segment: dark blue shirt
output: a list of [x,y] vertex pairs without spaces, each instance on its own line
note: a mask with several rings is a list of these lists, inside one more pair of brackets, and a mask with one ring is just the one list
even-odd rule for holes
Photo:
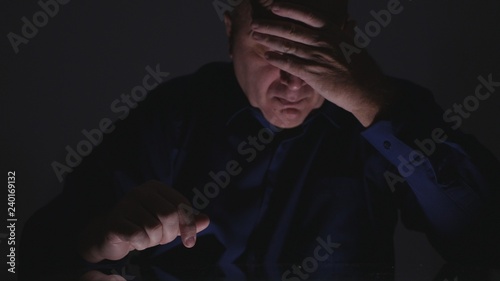
[[[184,248],[179,238],[171,243],[145,250],[133,258],[139,263],[153,265],[148,273],[168,281],[187,276],[196,280],[209,280],[210,276],[225,276],[230,280],[245,280],[245,276],[265,280],[313,280],[321,277],[330,280],[392,280],[394,260],[393,235],[399,208],[405,226],[426,233],[434,246],[446,259],[453,262],[482,263],[498,261],[498,214],[494,203],[498,195],[498,163],[471,138],[451,129],[443,120],[441,111],[426,90],[402,80],[393,81],[400,99],[383,118],[368,128],[364,128],[351,114],[328,102],[310,114],[302,125],[296,128],[281,130],[268,123],[259,110],[250,105],[234,76],[232,64],[208,64],[195,74],[175,79],[159,87],[124,120],[117,123],[113,133],[67,177],[65,191],[51,204],[38,214],[27,228],[25,252],[34,259],[44,251],[30,232],[43,232],[41,222],[50,217],[65,222],[66,227],[50,239],[58,243],[51,266],[55,268],[69,262],[60,259],[59,255],[71,256],[77,234],[89,220],[108,211],[131,189],[149,180],[158,180],[178,190],[190,200],[195,208],[211,217],[210,227],[198,234],[197,245],[192,249]],[[26,268],[40,266],[27,262]]]

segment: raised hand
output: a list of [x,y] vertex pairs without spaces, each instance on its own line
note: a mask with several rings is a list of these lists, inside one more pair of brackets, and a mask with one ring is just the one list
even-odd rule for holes
[[387,101],[388,96],[383,85],[383,76],[374,62],[365,52],[355,55],[353,60],[349,62],[339,47],[341,42],[353,43],[353,34],[347,25],[339,26],[309,8],[293,3],[284,2],[274,3],[268,0],[260,0],[261,4],[282,19],[252,19],[252,38],[269,49],[265,54],[266,60],[272,65],[297,77],[304,81],[327,100],[352,113],[364,126],[368,126],[372,123]]

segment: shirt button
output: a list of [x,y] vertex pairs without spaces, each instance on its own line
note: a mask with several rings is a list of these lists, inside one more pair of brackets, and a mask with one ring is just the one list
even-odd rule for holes
[[391,147],[391,143],[388,141],[384,141],[384,143],[383,144],[385,149],[390,149]]

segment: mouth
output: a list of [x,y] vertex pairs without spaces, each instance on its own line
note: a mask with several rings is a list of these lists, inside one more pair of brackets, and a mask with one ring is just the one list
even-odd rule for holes
[[291,101],[284,98],[278,97],[272,97],[281,104],[285,106],[294,106],[299,105],[304,102],[307,98],[303,98],[295,101]]

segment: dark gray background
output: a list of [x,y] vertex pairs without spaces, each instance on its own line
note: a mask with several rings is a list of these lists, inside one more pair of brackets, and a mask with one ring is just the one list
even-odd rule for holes
[[[0,169],[5,181],[7,170],[17,171],[17,216],[20,221],[17,228],[18,245],[22,226],[32,213],[62,191],[62,185],[57,179],[51,167],[53,161],[64,163],[66,145],[73,147],[84,138],[80,130],[97,128],[101,118],[118,118],[110,109],[111,102],[141,83],[146,74],[145,67],[160,64],[162,71],[171,73],[171,78],[192,72],[209,61],[227,60],[227,41],[222,23],[210,0],[73,1],[61,6],[57,15],[49,21],[27,45],[21,44],[19,54],[15,54],[6,36],[8,32],[21,33],[21,16],[31,18],[40,8],[36,1],[9,1],[2,3],[2,22],[0,84],[1,144]],[[439,104],[446,109],[457,103],[461,103],[466,96],[474,94],[478,76],[493,73],[493,80],[500,81],[500,5],[498,0],[464,1],[402,0],[403,12],[393,16],[391,24],[374,38],[368,48],[387,74],[411,80],[432,90]],[[443,262],[427,243],[424,236],[398,227],[396,235],[398,280],[431,280]],[[464,123],[462,129],[473,134],[500,159],[500,120],[498,112],[500,102],[499,89],[488,100],[481,102],[480,107]],[[362,28],[371,19],[370,10],[379,10],[387,6],[388,1],[352,0],[350,12]],[[6,241],[0,241],[1,261],[4,265]],[[3,219],[7,205],[0,205]],[[2,225],[0,234],[7,232]]]

